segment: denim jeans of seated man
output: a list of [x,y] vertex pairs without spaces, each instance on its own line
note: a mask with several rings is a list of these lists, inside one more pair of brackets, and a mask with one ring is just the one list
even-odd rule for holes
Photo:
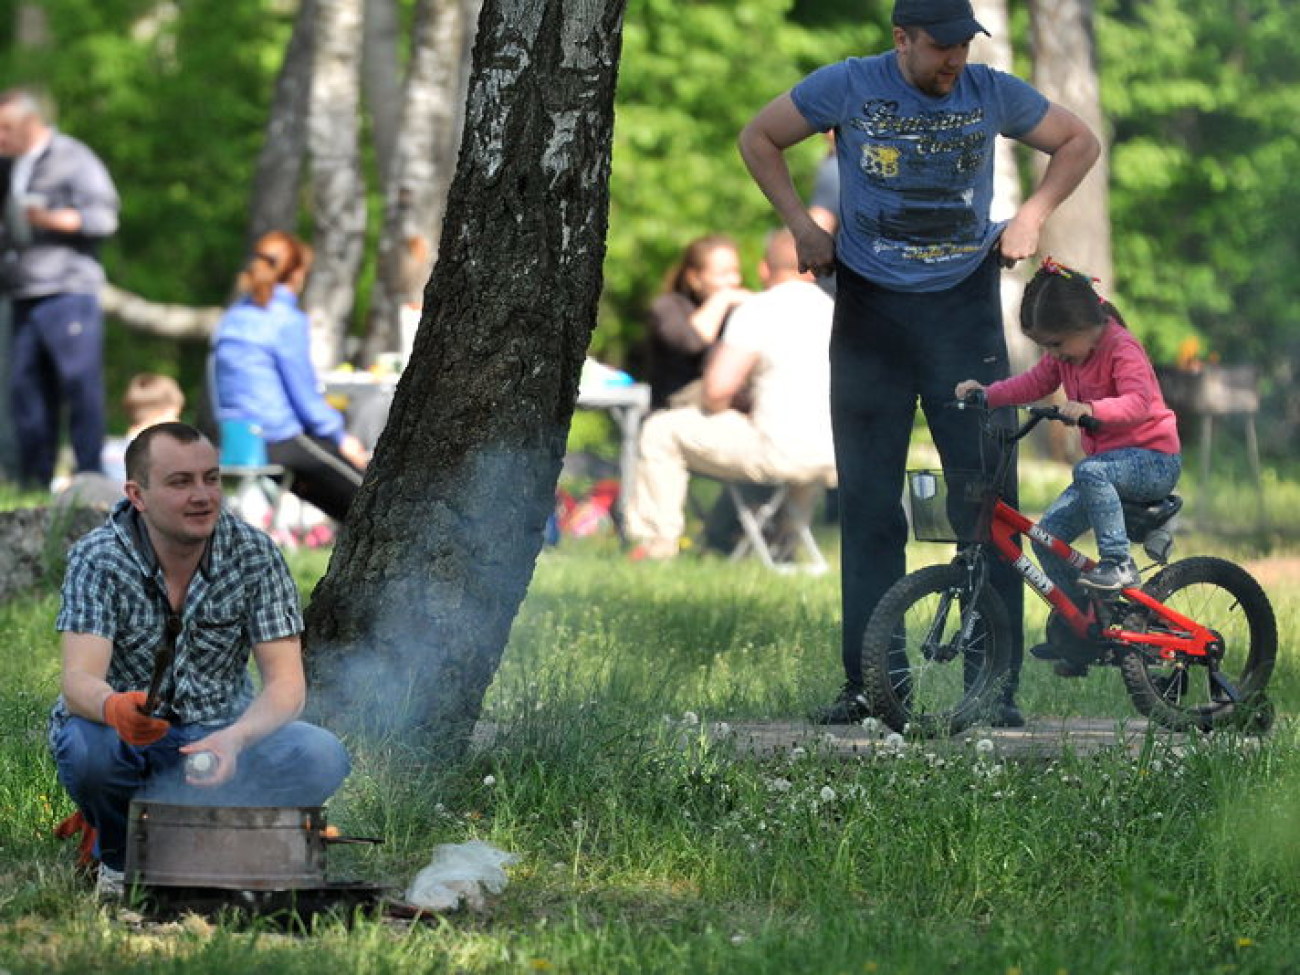
[[319,806],[340,787],[350,768],[346,749],[331,732],[305,722],[291,722],[239,754],[235,779],[212,789],[186,784],[180,748],[218,729],[203,725],[174,725],[161,740],[141,749],[125,743],[112,727],[74,716],[55,734],[53,743],[58,779],[98,833],[96,857],[115,871],[124,868],[129,804],[135,798],[164,802],[213,806]]

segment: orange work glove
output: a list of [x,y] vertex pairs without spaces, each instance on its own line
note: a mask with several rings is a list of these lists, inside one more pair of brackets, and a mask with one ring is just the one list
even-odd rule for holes
[[107,698],[104,705],[104,722],[113,727],[125,742],[136,747],[145,747],[159,741],[170,729],[168,721],[145,714],[141,710],[147,696],[144,691],[116,692]]
[[54,834],[58,839],[67,839],[79,835],[77,865],[78,869],[87,870],[95,863],[94,848],[97,832],[85,819],[82,811],[78,811],[63,820],[55,827]]

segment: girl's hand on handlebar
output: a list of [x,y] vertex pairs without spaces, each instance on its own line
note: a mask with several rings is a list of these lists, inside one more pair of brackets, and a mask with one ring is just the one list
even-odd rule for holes
[[1060,415],[1066,420],[1073,425],[1088,426],[1081,422],[1083,418],[1092,416],[1091,404],[1069,401],[1059,408]]
[[[958,402],[965,403],[969,401],[973,402],[982,398],[985,387],[977,381],[972,379],[968,379],[957,384],[954,391],[955,398]],[[977,397],[971,394],[981,394]]]

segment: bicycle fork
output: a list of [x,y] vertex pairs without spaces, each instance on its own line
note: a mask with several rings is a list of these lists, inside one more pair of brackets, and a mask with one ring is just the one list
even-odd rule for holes
[[[968,580],[964,586],[950,589],[942,594],[940,601],[922,645],[922,651],[925,658],[933,662],[946,663],[969,651],[981,616],[976,606],[975,595],[984,583],[986,572],[983,561],[963,554],[958,558],[966,564]],[[961,623],[951,641],[943,643],[943,635],[954,601],[958,604]]]

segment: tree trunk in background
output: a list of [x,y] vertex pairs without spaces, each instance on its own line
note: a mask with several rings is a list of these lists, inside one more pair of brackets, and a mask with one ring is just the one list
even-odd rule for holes
[[371,132],[377,168],[381,180],[387,180],[391,172],[399,134],[399,117],[401,110],[401,72],[399,58],[399,44],[401,33],[397,0],[364,0],[363,50],[362,69],[363,75],[362,88],[371,123]]
[[15,9],[14,30],[14,46],[21,48],[37,48],[46,46],[49,42],[48,17],[43,5],[39,3],[19,3]]
[[427,281],[432,259],[432,242],[439,237],[447,189],[454,171],[464,93],[461,57],[465,27],[462,0],[420,0],[415,12],[409,62],[393,169],[386,174],[386,208],[378,255],[378,275],[372,295],[364,359],[370,362],[380,353],[401,348],[399,316],[403,303],[417,301]]
[[249,250],[263,234],[272,230],[294,231],[297,227],[302,168],[306,152],[317,7],[317,0],[302,0],[275,86],[265,141],[257,162],[250,204],[250,219],[247,243]]
[[365,185],[362,175],[359,146],[360,116],[360,55],[358,41],[361,35],[363,0],[317,0],[318,10],[308,126],[312,178],[315,258],[302,301],[311,321],[313,362],[319,370],[338,364],[345,354],[345,339],[355,301],[357,276],[363,259],[366,220]]
[[[1107,135],[1101,107],[1096,58],[1092,0],[1031,0],[1030,9],[1035,86],[1047,97],[1076,113],[1103,143],[1102,155],[1082,183],[1045,223],[1040,241],[1040,257],[1050,256],[1100,279],[1103,295],[1114,284],[1110,237]],[[1077,430],[1056,423],[1046,425],[1052,458],[1073,463],[1083,456]],[[1039,154],[1035,171],[1041,174],[1047,160]]]
[[[974,0],[973,7],[977,20],[990,31],[991,37],[977,35],[973,43],[972,58],[1005,72],[1013,73],[1013,52],[1006,0]],[[1019,327],[1019,306],[1027,278],[1025,262],[1021,262],[1013,269],[1003,271],[1001,278],[1001,299],[1005,333],[1013,373],[1022,371],[1036,359],[1036,347],[1024,336]],[[1008,220],[1014,215],[1023,201],[1020,165],[1020,147],[1012,140],[999,138],[996,145],[994,196],[991,216],[996,220]]]
[[1032,0],[1030,5],[1034,59],[1034,83],[1045,96],[1076,113],[1103,142],[1102,155],[1083,182],[1046,223],[1042,238],[1041,252],[1101,279],[1103,293],[1114,286],[1109,219],[1107,131],[1101,105],[1093,20],[1093,0]]
[[461,154],[413,357],[397,388],[390,420],[307,612],[306,644],[313,683],[311,710],[332,724],[373,731],[419,730],[423,742],[459,754],[465,747],[529,583],[549,513],[602,286],[615,87],[625,0],[486,0],[479,25]]

